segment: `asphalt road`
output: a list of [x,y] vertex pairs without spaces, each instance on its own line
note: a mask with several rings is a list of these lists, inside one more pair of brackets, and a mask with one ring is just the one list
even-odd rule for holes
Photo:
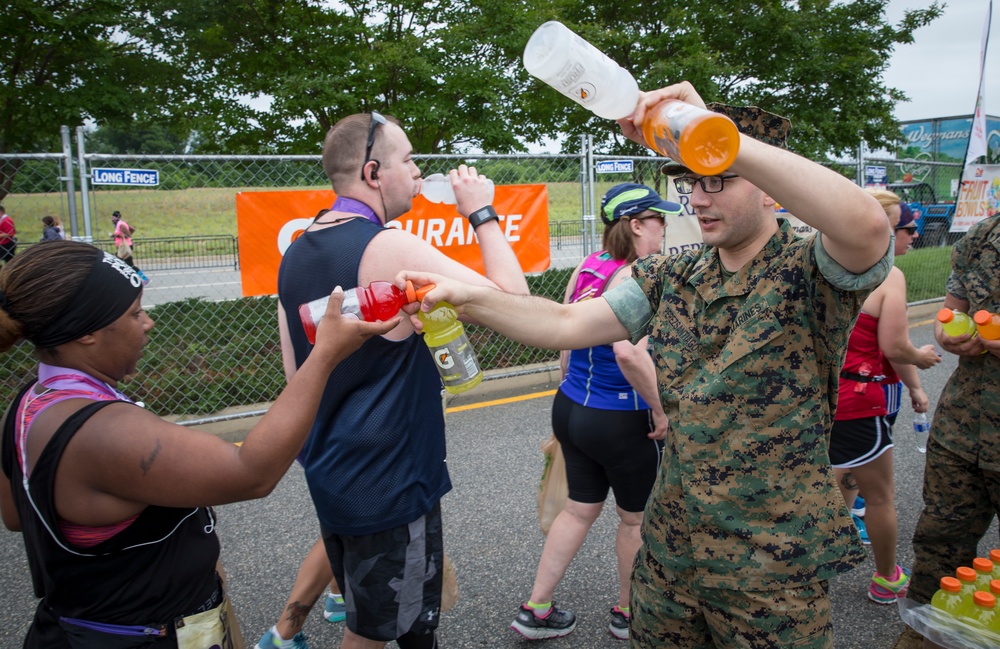
[[[550,396],[531,398],[530,390],[521,390],[508,401],[448,414],[448,461],[455,489],[443,500],[446,549],[457,570],[460,598],[456,607],[442,616],[441,645],[450,649],[481,647],[525,647],[529,643],[508,629],[520,602],[528,596],[543,541],[537,522],[537,487],[543,461],[537,445],[549,436]],[[251,647],[279,615],[301,560],[319,533],[301,470],[295,466],[267,499],[219,507],[223,558],[242,628]],[[607,632],[608,610],[614,602],[614,507],[609,503],[556,592],[556,602],[578,614],[578,627],[572,635],[544,643],[550,649],[571,648],[625,647]],[[836,649],[889,648],[902,628],[894,606],[878,606],[867,599],[866,590],[873,566],[871,558],[866,565],[831,582]],[[35,606],[20,535],[0,530],[0,647],[19,647]],[[924,457],[914,448],[909,407],[904,407],[897,424],[895,464],[900,535],[899,554],[902,565],[912,565],[910,540],[920,508],[920,492]],[[309,618],[305,630],[312,649],[338,647],[342,627],[326,623],[318,611]],[[940,365],[920,375],[933,403],[956,362],[948,354]],[[910,331],[916,345],[932,342],[930,324],[919,324]],[[981,548],[984,554],[998,538],[995,524]],[[449,405],[470,405],[478,399],[475,391]],[[540,385],[534,388],[535,393],[556,387]]]

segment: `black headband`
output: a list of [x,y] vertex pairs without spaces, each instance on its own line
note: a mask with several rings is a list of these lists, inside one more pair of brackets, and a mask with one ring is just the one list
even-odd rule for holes
[[49,348],[72,341],[103,328],[112,323],[124,314],[140,294],[143,286],[141,279],[134,269],[123,261],[105,251],[95,257],[94,264],[86,277],[59,314],[50,321],[43,330],[29,337],[30,341],[40,348]]

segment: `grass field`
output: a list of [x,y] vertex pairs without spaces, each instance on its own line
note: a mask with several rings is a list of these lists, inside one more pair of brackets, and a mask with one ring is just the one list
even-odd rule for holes
[[[96,238],[110,238],[111,228],[110,215],[116,210],[121,212],[125,220],[137,230],[136,237],[154,238],[217,235],[237,235],[235,197],[237,193],[247,191],[264,191],[260,188],[244,187],[240,188],[213,188],[118,190],[92,192],[90,196],[92,230]],[[34,242],[41,238],[42,229],[41,218],[46,215],[58,216],[68,234],[70,230],[65,194],[10,194],[2,201],[8,213],[14,218],[21,241]],[[581,189],[578,183],[547,183],[550,222],[578,220],[582,217]],[[597,183],[597,208],[601,196],[613,183]],[[78,221],[81,235],[83,230],[82,201],[77,200]],[[328,186],[288,188],[293,191],[324,189]],[[277,191],[275,187],[265,191]]]
[[907,301],[912,303],[931,299],[942,298],[945,292],[945,285],[951,269],[951,247],[943,247],[923,248],[911,250],[906,256],[896,257],[895,265],[901,269],[907,279]]

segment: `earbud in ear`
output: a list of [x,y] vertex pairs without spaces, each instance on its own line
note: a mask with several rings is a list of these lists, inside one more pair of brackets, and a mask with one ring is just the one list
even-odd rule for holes
[[373,181],[378,179],[378,170],[380,167],[380,161],[372,159],[375,164],[372,170],[370,177]]

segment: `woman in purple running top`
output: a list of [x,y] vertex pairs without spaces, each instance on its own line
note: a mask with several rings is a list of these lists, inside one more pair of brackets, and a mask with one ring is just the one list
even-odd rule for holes
[[[603,508],[609,489],[614,492],[619,521],[615,544],[618,587],[607,630],[617,638],[628,639],[630,578],[632,562],[640,544],[639,530],[646,501],[654,482],[668,423],[659,399],[653,362],[643,338],[636,346],[627,341],[561,353],[563,379],[553,403],[552,425],[565,457],[569,493],[566,505],[553,522],[540,558],[530,599],[521,606],[511,628],[529,639],[560,637],[574,631],[576,621],[573,612],[556,608],[552,601],[554,591]],[[626,183],[613,186],[602,199],[603,249],[587,257],[573,272],[566,287],[565,303],[596,298],[631,275],[631,264],[636,258],[662,251],[666,217],[680,215],[681,205],[663,200],[655,191],[641,184]]]

